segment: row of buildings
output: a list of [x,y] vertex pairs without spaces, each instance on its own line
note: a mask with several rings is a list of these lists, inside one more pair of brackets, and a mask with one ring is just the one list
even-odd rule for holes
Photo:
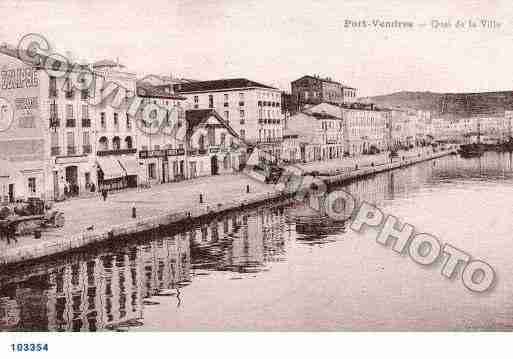
[[[140,78],[117,61],[104,60],[93,63],[71,63],[71,70],[60,77],[43,65],[45,58],[41,56],[31,63],[16,49],[3,45],[0,49],[0,202],[10,202],[31,197],[55,200],[100,191],[178,181],[240,170],[255,147],[279,162],[301,162],[335,159],[425,144],[452,131],[447,122],[438,122],[427,112],[399,108],[391,109],[356,102],[357,89],[320,76],[304,76],[291,83],[291,94],[286,94],[277,88],[243,78],[202,81],[153,75]],[[464,125],[473,130],[475,125],[469,122]],[[506,125],[497,123],[490,128]]]

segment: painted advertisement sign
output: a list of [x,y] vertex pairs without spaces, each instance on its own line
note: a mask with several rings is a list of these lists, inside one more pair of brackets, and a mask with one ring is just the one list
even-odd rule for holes
[[40,74],[38,70],[25,64],[16,58],[0,53],[0,152],[4,158],[12,159],[35,160],[43,157],[43,146],[44,126],[40,114],[41,109],[40,96]]

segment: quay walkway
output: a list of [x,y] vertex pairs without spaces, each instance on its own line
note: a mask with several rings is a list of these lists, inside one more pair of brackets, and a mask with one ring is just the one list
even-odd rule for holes
[[[67,201],[55,204],[54,208],[64,213],[66,223],[63,228],[44,230],[40,239],[30,236],[17,237],[18,241],[8,244],[4,241],[0,242],[0,266],[36,259],[73,250],[92,244],[109,240],[114,241],[126,235],[139,233],[186,220],[267,202],[271,200],[287,198],[276,186],[255,180],[243,173],[205,177],[183,182],[155,185],[148,189],[134,189],[112,194],[104,202],[100,197],[71,199]],[[306,164],[305,172],[315,168],[329,168],[329,173],[319,176],[328,184],[338,183],[368,175],[411,165],[420,162],[448,155],[455,150],[446,150],[435,152],[411,152],[391,163],[376,163],[372,166],[362,160],[358,170],[347,170],[345,163],[332,161]],[[132,207],[136,207],[136,218],[132,218]],[[200,203],[200,194],[202,194],[203,203]],[[251,190],[247,194],[247,185]]]

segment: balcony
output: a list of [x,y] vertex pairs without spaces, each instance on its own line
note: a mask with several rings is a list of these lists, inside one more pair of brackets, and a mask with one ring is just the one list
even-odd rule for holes
[[88,154],[92,153],[92,146],[90,145],[83,145],[83,154]]
[[97,156],[119,155],[130,154],[134,154],[138,151],[137,150],[136,148],[133,148],[129,149],[123,149],[107,150],[103,150],[97,151]]
[[49,127],[52,128],[56,128],[60,127],[60,119],[56,118],[50,118],[49,121]]
[[76,127],[76,120],[71,118],[67,118],[69,119],[66,119],[66,127]]
[[91,119],[89,119],[83,118],[82,121],[82,127],[91,127]]
[[59,156],[61,152],[61,151],[60,147],[56,146],[58,147],[51,147],[51,156]]
[[74,146],[68,146],[67,149],[67,154],[68,156],[73,155],[77,154],[76,153],[76,147]]

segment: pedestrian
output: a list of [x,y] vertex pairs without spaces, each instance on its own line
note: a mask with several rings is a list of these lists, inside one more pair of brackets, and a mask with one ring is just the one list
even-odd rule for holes
[[108,194],[108,193],[107,189],[103,189],[102,192],[102,196],[104,201],[106,201]]

